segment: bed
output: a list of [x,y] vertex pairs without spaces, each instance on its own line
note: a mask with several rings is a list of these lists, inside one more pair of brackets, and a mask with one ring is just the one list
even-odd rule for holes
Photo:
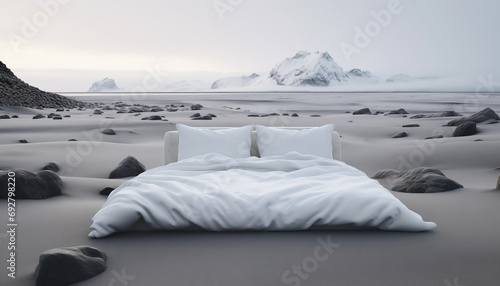
[[234,128],[199,129],[177,123],[177,131],[166,132],[164,139],[164,165],[151,169],[124,183],[112,192],[105,203],[92,219],[90,237],[100,238],[129,229],[141,219],[154,229],[183,229],[194,226],[210,231],[245,230],[276,231],[302,230],[317,226],[340,226],[371,227],[383,230],[410,231],[427,231],[436,227],[436,223],[424,221],[420,215],[410,210],[388,190],[359,170],[341,161],[341,147],[339,134],[335,132],[333,124],[311,128],[275,128],[257,125],[251,125]]

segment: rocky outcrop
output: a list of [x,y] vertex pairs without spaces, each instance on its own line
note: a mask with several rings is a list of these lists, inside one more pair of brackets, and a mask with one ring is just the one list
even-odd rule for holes
[[0,61],[0,106],[20,106],[34,108],[58,108],[62,107],[67,108],[72,108],[89,106],[90,104],[72,99],[53,93],[43,91],[24,82],[16,76],[11,70],[7,68],[5,64]]

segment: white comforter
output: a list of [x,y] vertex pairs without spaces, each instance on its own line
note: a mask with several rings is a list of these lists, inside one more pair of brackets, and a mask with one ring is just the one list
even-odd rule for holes
[[351,225],[376,227],[383,230],[422,231],[433,229],[437,224],[430,222],[424,222],[421,216],[410,210],[389,191],[357,169],[339,161],[293,152],[284,155],[259,158],[232,159],[218,154],[209,154],[195,157],[149,170],[121,185],[110,194],[107,201],[94,217],[89,236],[98,238],[107,236],[115,232],[128,229],[142,217],[150,226],[160,229],[176,229],[196,225],[211,231],[230,230],[297,230],[306,229],[314,225]]

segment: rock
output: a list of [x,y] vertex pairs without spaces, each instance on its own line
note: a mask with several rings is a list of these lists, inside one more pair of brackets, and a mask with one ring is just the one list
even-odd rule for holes
[[8,115],[0,115],[0,119],[10,119],[12,118]]
[[52,171],[44,170],[34,173],[24,169],[14,169],[16,170],[4,171],[0,171],[0,199],[7,199],[8,195],[8,182],[9,174],[15,173],[14,174],[16,185],[15,199],[44,199],[55,196],[61,195],[62,192],[63,182],[59,176]]
[[259,117],[262,117],[277,116],[281,116],[277,113],[271,113],[269,114],[264,114]]
[[79,246],[75,247],[68,247],[56,248],[43,252],[39,259],[39,263],[35,271],[35,286],[65,286],[77,283],[99,275],[107,269],[106,263],[107,257],[105,253],[95,247],[87,246]]
[[468,136],[477,134],[477,127],[475,122],[468,121],[459,125],[454,131],[452,135],[453,137]]
[[73,141],[73,142],[78,140],[76,139],[72,138],[67,141]]
[[395,134],[390,138],[399,138],[408,137],[408,134],[407,133],[403,131],[404,132],[400,132]]
[[162,117],[158,115],[151,115],[153,116],[149,116],[148,119],[149,120],[162,120]]
[[196,113],[192,115],[191,114],[190,118],[200,117],[202,115],[200,113]]
[[209,116],[213,118],[216,118],[217,116],[211,113],[208,113],[207,116]]
[[55,120],[61,120],[64,118],[61,116],[53,116],[52,119]]
[[458,126],[467,121],[477,123],[482,123],[489,120],[500,120],[500,117],[490,108],[486,108],[468,117],[464,117],[456,119],[453,120],[447,123],[447,126]]
[[108,196],[108,195],[115,189],[110,187],[106,187],[100,191],[99,194],[102,195]]
[[55,163],[53,162],[49,162],[51,163],[47,163],[41,170],[48,170],[52,171],[56,173],[60,170],[59,166]]
[[364,108],[353,112],[352,114],[355,115],[370,114],[371,116],[371,112],[369,108]]
[[116,133],[113,129],[109,128],[106,128],[104,129],[100,132],[106,135],[116,135]]
[[204,107],[200,104],[193,104],[195,105],[191,105],[191,110],[200,110]]
[[388,113],[389,115],[396,114],[408,114],[408,113],[405,109],[401,108],[397,110],[393,110]]
[[38,119],[45,118],[45,116],[41,114],[38,114],[32,117],[34,118],[31,119]]
[[153,108],[149,111],[152,112],[160,112],[165,110],[165,109],[158,107],[154,107],[156,108]]
[[11,119],[12,118],[19,118],[19,116],[17,115],[12,115]]
[[310,115],[310,117],[321,117],[321,115],[313,114],[314,115]]
[[430,136],[425,138],[426,140],[431,139],[437,139],[444,138],[444,136],[442,135],[437,135],[435,136]]
[[248,117],[261,117],[257,114],[250,114],[248,115],[246,116]]
[[209,115],[204,115],[206,116],[201,116],[192,118],[191,120],[212,120],[212,117]]
[[21,139],[17,142],[22,143],[27,143],[29,142],[25,139]]
[[372,178],[377,179],[381,179],[389,177],[394,180],[394,185],[391,190],[396,192],[417,193],[430,193],[443,192],[457,189],[458,188],[463,188],[463,186],[456,182],[448,178],[439,170],[430,168],[421,167],[405,171],[391,170],[383,170],[376,173]]
[[136,176],[145,171],[145,166],[139,162],[136,158],[132,156],[128,156],[120,162],[116,168],[109,174],[109,179],[119,178],[123,178],[127,177]]
[[96,115],[102,115],[103,113],[103,111],[99,110],[94,110],[93,114]]
[[64,110],[64,108],[58,108],[57,107],[56,112],[63,112]]
[[497,184],[496,189],[499,190],[500,190],[500,175],[497,181]]
[[408,125],[404,125],[401,127],[407,128],[420,127],[420,125],[418,124],[406,124]]
[[62,116],[59,114],[54,113],[50,113],[47,117],[47,118],[60,117]]
[[298,117],[300,116],[296,113],[294,113],[290,116],[293,117]]

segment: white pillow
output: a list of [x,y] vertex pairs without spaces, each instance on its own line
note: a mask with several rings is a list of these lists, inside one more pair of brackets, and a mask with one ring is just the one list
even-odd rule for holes
[[319,127],[310,129],[294,130],[275,128],[258,125],[256,126],[257,134],[257,144],[261,158],[262,157],[285,154],[292,151],[298,152],[302,154],[313,155],[332,159],[332,135],[334,128],[333,123]]
[[176,124],[179,136],[178,159],[179,160],[185,159],[200,155],[211,153],[218,153],[233,158],[243,158],[250,157],[251,139],[251,133],[253,129],[253,125],[236,128],[213,130],[193,128],[182,124]]

